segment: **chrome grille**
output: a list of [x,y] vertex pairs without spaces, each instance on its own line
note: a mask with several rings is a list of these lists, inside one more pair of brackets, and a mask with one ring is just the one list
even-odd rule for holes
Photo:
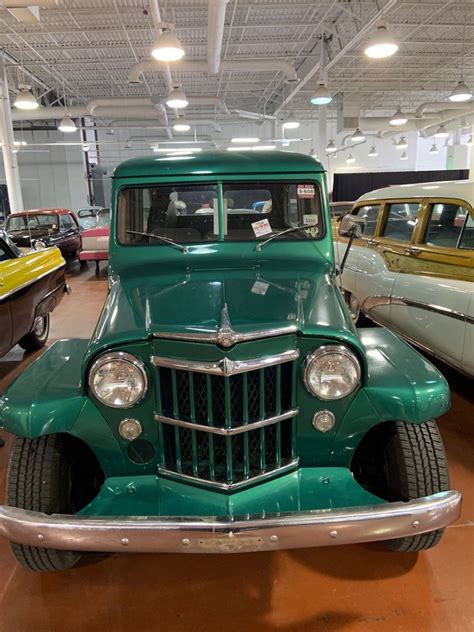
[[173,368],[168,360],[155,358],[158,387],[158,409],[155,417],[158,422],[160,446],[160,472],[227,489],[249,483],[258,477],[268,477],[296,464],[294,450],[294,419],[297,413],[295,406],[296,361],[292,360],[232,375],[217,375],[206,373],[201,364],[199,371]]

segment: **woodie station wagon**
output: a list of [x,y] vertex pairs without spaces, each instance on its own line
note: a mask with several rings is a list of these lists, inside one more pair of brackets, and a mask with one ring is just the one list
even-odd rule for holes
[[92,339],[59,341],[21,375],[2,396],[0,414],[2,425],[15,436],[8,476],[6,505],[0,508],[0,533],[13,542],[13,550],[22,564],[37,571],[72,567],[86,551],[228,553],[384,540],[391,549],[406,551],[431,547],[460,512],[461,494],[450,489],[444,450],[434,419],[450,408],[449,386],[437,369],[393,334],[380,328],[356,330],[338,287],[324,172],[320,164],[307,156],[289,153],[210,152],[199,155],[134,159],[121,164],[114,173],[110,243],[110,291]]

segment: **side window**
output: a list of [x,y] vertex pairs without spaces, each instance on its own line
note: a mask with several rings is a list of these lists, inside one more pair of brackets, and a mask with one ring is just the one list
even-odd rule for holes
[[8,251],[4,248],[2,244],[0,242],[0,262],[6,261],[12,258]]
[[68,215],[61,215],[60,217],[61,225],[64,230],[69,230],[75,227],[72,220],[70,216]]
[[368,205],[360,207],[353,213],[362,218],[366,220],[366,226],[364,232],[364,236],[372,236],[375,234],[375,230],[380,209],[380,205]]
[[461,239],[459,246],[461,248],[474,250],[474,217],[468,214],[465,224]]
[[418,203],[405,203],[393,203],[388,205],[388,212],[386,222],[382,234],[385,237],[392,239],[403,241],[410,241],[412,236],[419,210],[421,205]]
[[466,221],[467,209],[457,204],[447,203],[436,203],[432,205],[429,222],[426,231],[424,240],[425,244],[448,248],[456,248],[464,225]]

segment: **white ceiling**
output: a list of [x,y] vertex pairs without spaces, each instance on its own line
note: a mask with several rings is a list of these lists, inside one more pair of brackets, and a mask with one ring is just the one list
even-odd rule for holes
[[[270,114],[295,110],[301,119],[317,117],[317,108],[308,102],[317,83],[321,33],[327,39],[328,86],[335,97],[332,108],[342,101],[359,103],[364,116],[389,114],[399,102],[405,110],[413,111],[421,102],[445,99],[460,77],[463,47],[465,81],[474,87],[474,3],[442,0],[319,0],[229,0],[226,11],[222,51],[222,60],[248,60],[248,71],[221,71],[216,77],[203,72],[179,72],[179,62],[171,65],[172,79],[182,83],[187,96],[219,97],[230,107]],[[37,95],[51,89],[44,99],[52,105],[65,88],[70,104],[80,105],[98,97],[165,95],[167,90],[162,72],[146,73],[142,85],[128,85],[127,79],[130,68],[139,61],[150,59],[150,52],[155,36],[147,0],[57,0],[55,8],[41,9],[41,22],[21,23],[5,8],[0,8],[0,46],[7,55],[10,88],[15,91],[21,77],[16,62],[35,78],[30,81]],[[162,20],[174,23],[186,51],[186,60],[207,60],[208,0],[159,0]],[[383,17],[401,47],[396,55],[386,60],[370,60],[363,55],[363,46],[385,6]],[[288,84],[282,72],[252,72],[252,61],[271,58],[286,60],[294,67],[300,80],[298,84]],[[212,105],[193,106],[193,116],[222,117]]]

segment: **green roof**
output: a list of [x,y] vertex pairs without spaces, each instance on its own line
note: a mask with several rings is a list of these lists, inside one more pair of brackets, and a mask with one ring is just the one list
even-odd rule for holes
[[148,157],[131,159],[122,163],[115,169],[113,177],[117,178],[170,176],[215,175],[256,174],[261,173],[320,173],[325,170],[320,163],[311,157],[303,154],[289,152],[269,151],[206,151],[201,153],[187,156],[171,156],[155,155]]

